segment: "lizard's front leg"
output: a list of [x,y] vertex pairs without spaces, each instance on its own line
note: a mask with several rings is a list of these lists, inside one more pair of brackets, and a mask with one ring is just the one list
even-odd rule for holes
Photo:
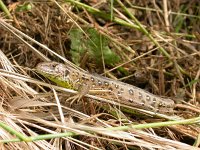
[[67,99],[66,101],[71,101],[70,104],[71,106],[75,101],[79,101],[84,95],[88,94],[91,87],[91,85],[90,84],[82,83],[83,84],[79,85],[77,89],[78,93],[75,95]]

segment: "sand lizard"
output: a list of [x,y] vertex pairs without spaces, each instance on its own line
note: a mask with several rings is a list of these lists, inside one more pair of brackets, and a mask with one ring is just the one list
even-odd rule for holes
[[94,75],[89,73],[70,66],[55,62],[43,62],[38,64],[36,68],[37,72],[38,72],[47,78],[56,83],[60,86],[68,88],[75,90],[87,88],[89,88],[89,90],[107,90],[107,91],[104,95],[103,92],[99,92],[101,93],[96,92],[96,95],[102,97],[106,97],[109,99],[119,102],[119,103],[145,109],[146,110],[150,110],[155,112],[166,113],[172,112],[175,104],[173,100],[169,98],[165,98],[158,96],[154,95],[147,91],[139,88],[135,86],[118,81],[110,79],[109,78],[98,75]]

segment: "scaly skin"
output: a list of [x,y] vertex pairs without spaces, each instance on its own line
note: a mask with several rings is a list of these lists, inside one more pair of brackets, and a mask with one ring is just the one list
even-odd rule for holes
[[[84,91],[95,90],[101,91],[100,92],[96,92],[96,94],[92,94],[103,98],[105,98],[110,99],[119,103],[129,105],[136,107],[142,108],[146,110],[150,110],[155,112],[164,113],[169,113],[173,112],[174,104],[175,106],[174,101],[168,98],[163,98],[150,93],[149,92],[134,86],[121,82],[97,75],[93,75],[85,71],[80,71],[77,67],[77,69],[70,67],[70,66],[55,62],[43,62],[38,64],[36,68],[37,72],[54,82],[60,86],[76,90],[84,90],[85,87],[90,89]],[[102,91],[100,90],[104,91],[106,92],[101,92]]]

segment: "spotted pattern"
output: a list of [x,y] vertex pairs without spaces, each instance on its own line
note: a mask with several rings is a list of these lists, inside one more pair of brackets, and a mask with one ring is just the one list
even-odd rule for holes
[[[106,88],[110,91],[109,93],[114,97],[113,93],[116,93],[115,98],[117,95],[117,99],[126,101],[129,103],[134,105],[134,107],[136,103],[137,104],[143,107],[143,106],[148,107],[152,110],[157,111],[159,111],[159,107],[171,108],[171,106],[167,105],[163,102],[160,101],[159,98],[155,98],[158,96],[154,96],[154,95],[147,92],[144,92],[144,90],[138,90],[138,88],[134,88],[132,85],[126,92],[126,89],[128,88],[124,87],[124,84],[120,85],[119,83],[109,82],[108,80],[104,80],[97,78],[96,78],[92,76],[91,78],[90,76],[90,80],[93,84],[92,83],[92,87],[101,87],[102,89],[106,89]],[[138,97],[134,97],[137,95],[138,92]],[[106,94],[102,94],[100,95],[104,95]],[[85,77],[84,75],[83,77]],[[129,85],[128,87],[130,87]]]
[[92,77],[89,79],[93,82],[95,82],[95,81],[94,77]]
[[[74,84],[78,84],[82,85],[86,84],[91,86],[91,88],[98,89],[108,90],[110,91],[110,95],[109,96],[114,100],[116,100],[116,95],[118,100],[122,103],[135,105],[136,104],[149,108],[152,110],[158,111],[161,109],[171,110],[174,106],[174,102],[170,99],[161,98],[161,97],[152,94],[146,91],[128,84],[123,83],[118,81],[112,80],[108,78],[93,75],[82,72],[68,66],[54,62],[47,62],[41,64],[37,66],[37,69],[48,77],[55,80],[59,79],[61,84],[63,84],[62,78],[63,80],[64,78],[64,82],[69,82],[66,84],[72,84],[74,87]],[[107,94],[98,94],[98,96],[105,95]]]
[[115,88],[118,89],[119,89],[119,85],[117,84],[115,84]]
[[144,97],[143,96],[141,92],[137,93],[139,94],[139,98],[140,100]]
[[130,95],[134,95],[134,93],[133,89],[129,89],[129,93]]
[[104,85],[107,86],[109,86],[109,83],[106,81],[104,81]]
[[156,98],[153,98],[151,106],[152,105],[154,107],[156,107],[156,101],[157,103]]
[[133,99],[129,99],[129,102],[132,103],[133,103]]
[[101,86],[102,84],[102,83],[99,79],[98,81],[98,85]]
[[149,101],[151,100],[149,95],[146,95],[146,100]]

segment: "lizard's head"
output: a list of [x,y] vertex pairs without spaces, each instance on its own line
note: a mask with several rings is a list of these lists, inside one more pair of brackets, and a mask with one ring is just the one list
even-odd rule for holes
[[56,83],[60,86],[72,89],[72,83],[69,77],[70,70],[69,69],[66,65],[60,63],[54,62],[41,62],[43,63],[39,63],[36,67],[37,72],[47,78]]

